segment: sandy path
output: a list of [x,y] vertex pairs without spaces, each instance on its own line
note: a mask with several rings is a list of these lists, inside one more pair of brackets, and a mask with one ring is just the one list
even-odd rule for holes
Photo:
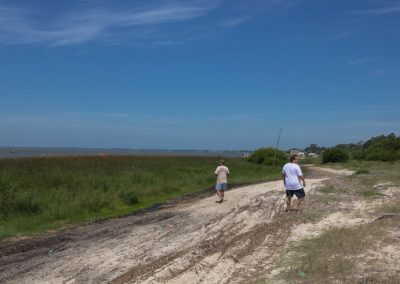
[[[243,187],[226,192],[226,201],[221,204],[215,203],[215,196],[140,215],[101,222],[64,231],[54,235],[39,237],[32,242],[25,240],[0,244],[0,282],[15,283],[97,283],[102,282],[129,283],[236,283],[244,281],[259,269],[268,265],[290,234],[293,219],[283,212],[283,189],[281,180]],[[313,190],[330,174],[314,169],[307,180],[307,191]]]

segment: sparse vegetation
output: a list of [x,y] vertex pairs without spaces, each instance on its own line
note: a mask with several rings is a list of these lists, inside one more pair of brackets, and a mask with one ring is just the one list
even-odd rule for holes
[[333,185],[327,185],[319,190],[322,192],[325,193],[334,193],[335,189]]
[[[372,218],[373,222],[347,228],[339,227],[331,228],[315,238],[307,239],[288,249],[281,258],[279,265],[285,269],[281,276],[288,283],[399,283],[400,271],[391,258],[381,257],[387,253],[383,249],[384,247],[398,244],[398,233],[400,221],[400,197],[394,195],[387,204],[375,208]],[[375,198],[383,197],[385,189],[399,186],[398,173],[400,169],[400,163],[375,162],[359,161],[350,161],[341,165],[356,170],[356,174],[333,181],[339,184],[328,183],[314,193],[310,202],[318,202],[312,211],[303,213],[303,221],[313,223],[317,221],[314,215],[325,216],[329,210],[336,209],[330,212],[339,212],[335,205],[329,204],[332,198],[340,198],[344,202],[355,199],[371,202]]]
[[[283,259],[283,263],[288,268],[285,273],[286,279],[291,283],[294,281],[304,283],[327,283],[337,281],[348,283],[357,283],[363,279],[362,273],[360,273],[360,268],[365,261],[365,255],[367,251],[373,250],[379,245],[381,241],[389,237],[387,228],[394,225],[394,220],[383,220],[372,223],[351,228],[333,228],[325,232],[316,238],[305,240],[290,250]],[[364,279],[394,280],[395,278],[390,275],[378,275],[364,276]],[[387,283],[397,283],[395,282],[384,282]],[[301,273],[302,277],[299,277]]]

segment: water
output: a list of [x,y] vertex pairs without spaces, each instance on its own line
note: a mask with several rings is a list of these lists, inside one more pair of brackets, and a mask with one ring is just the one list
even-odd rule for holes
[[202,150],[158,150],[136,149],[113,149],[91,148],[62,148],[40,147],[0,147],[0,158],[11,158],[34,157],[46,157],[69,156],[98,156],[119,155],[132,156],[136,155],[141,156],[192,156],[219,157],[217,156],[226,157],[241,157],[249,151],[224,151]]

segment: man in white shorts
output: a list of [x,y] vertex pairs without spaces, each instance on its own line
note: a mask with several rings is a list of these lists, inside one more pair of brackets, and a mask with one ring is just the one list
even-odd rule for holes
[[307,186],[300,167],[298,164],[299,159],[297,155],[291,155],[289,163],[285,164],[282,170],[282,176],[286,192],[286,203],[287,207],[285,211],[289,212],[291,208],[291,200],[294,194],[298,198],[298,202],[297,209],[298,210],[301,203],[305,197],[304,187]]
[[217,181],[215,189],[216,189],[217,194],[220,199],[220,200],[216,202],[221,203],[222,203],[224,199],[224,191],[227,190],[227,177],[228,177],[230,173],[228,167],[227,168],[224,164],[224,160],[221,160],[219,161],[219,165],[216,169],[214,174],[217,176]]

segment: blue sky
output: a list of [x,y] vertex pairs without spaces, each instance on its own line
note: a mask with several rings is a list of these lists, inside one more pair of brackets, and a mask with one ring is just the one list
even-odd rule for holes
[[323,1],[299,0],[220,0],[114,1],[110,0],[32,1],[0,0],[0,146],[120,147],[124,148],[171,149],[248,149],[275,145],[279,130],[283,129],[279,148],[304,147],[312,143],[324,146],[356,142],[382,134],[400,134],[400,1],[388,0]]

